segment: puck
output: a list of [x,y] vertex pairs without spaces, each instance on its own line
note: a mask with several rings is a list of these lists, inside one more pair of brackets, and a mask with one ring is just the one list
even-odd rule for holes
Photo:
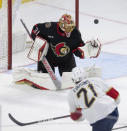
[[97,24],[99,23],[99,20],[98,19],[94,19],[94,23]]

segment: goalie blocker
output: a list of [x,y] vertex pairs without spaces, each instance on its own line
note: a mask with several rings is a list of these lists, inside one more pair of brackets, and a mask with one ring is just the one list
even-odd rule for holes
[[46,56],[49,46],[49,45],[46,40],[37,36],[34,42],[33,41],[33,45],[31,47],[29,52],[27,56],[28,58],[37,62],[38,60],[39,62],[42,57],[43,59],[43,56]]

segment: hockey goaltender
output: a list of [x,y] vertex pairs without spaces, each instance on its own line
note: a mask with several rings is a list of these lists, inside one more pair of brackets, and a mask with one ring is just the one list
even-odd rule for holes
[[33,26],[32,32],[31,33],[31,37],[34,41],[32,46],[28,54],[28,58],[37,61],[37,71],[26,68],[21,68],[15,69],[13,73],[13,77],[14,83],[19,84],[23,83],[28,84],[41,89],[46,89],[53,90],[67,88],[68,88],[73,86],[71,84],[66,86],[60,85],[60,88],[57,88],[57,84],[59,80],[55,77],[55,67],[58,67],[58,70],[61,77],[62,75],[62,80],[61,83],[63,83],[62,81],[67,81],[69,75],[74,67],[76,67],[76,64],[74,55],[82,59],[87,58],[96,58],[100,54],[101,46],[101,45],[98,39],[96,40],[93,39],[88,41],[84,43],[82,39],[80,31],[76,28],[75,24],[71,15],[65,14],[58,20],[60,21],[56,22],[51,22],[39,23]]

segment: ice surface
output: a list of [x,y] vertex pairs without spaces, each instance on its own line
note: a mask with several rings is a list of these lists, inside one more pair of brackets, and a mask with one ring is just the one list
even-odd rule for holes
[[[95,64],[101,67],[103,72],[103,77],[107,82],[115,87],[119,90],[121,97],[121,102],[119,106],[120,118],[115,127],[123,126],[127,125],[127,112],[126,114],[127,106],[127,101],[126,103],[127,95],[127,45],[127,13],[127,1],[125,0],[87,0],[80,0],[80,30],[82,34],[84,41],[89,39],[98,37],[102,43],[102,52],[100,56],[96,59],[91,59],[81,60],[76,57],[77,65],[84,66]],[[79,123],[74,122],[69,118],[62,119],[54,121],[46,122],[34,125],[24,127],[20,127],[13,123],[8,117],[8,113],[12,113],[16,118],[22,122],[26,122],[56,117],[69,114],[69,109],[67,99],[68,90],[66,91],[45,91],[34,89],[28,86],[14,87],[12,83],[12,70],[4,73],[0,73],[0,103],[2,107],[2,111],[1,115],[2,117],[2,121],[1,125],[2,131],[50,131],[64,131],[64,130],[68,131],[72,130],[73,131],[90,131],[91,129],[87,120]],[[74,0],[64,0],[64,2],[61,0],[41,0],[21,5],[19,12],[24,21],[28,27],[29,30],[31,31],[33,25],[37,23],[48,21],[57,21],[63,13],[69,13],[74,17]],[[13,68],[19,66],[23,63],[28,67],[36,69],[36,64],[32,61],[28,60],[26,56],[26,52],[22,52],[15,55],[13,55]],[[20,29],[25,31],[22,26],[20,22],[16,19],[14,30]],[[99,18],[99,24],[94,24],[94,18]],[[125,129],[121,129],[121,131],[127,131],[126,127]]]

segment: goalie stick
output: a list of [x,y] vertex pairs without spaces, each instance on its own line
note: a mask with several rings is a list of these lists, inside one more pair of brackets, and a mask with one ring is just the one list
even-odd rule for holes
[[45,119],[41,120],[35,121],[24,123],[21,122],[17,120],[9,113],[8,114],[9,118],[16,124],[20,126],[24,126],[36,124],[44,122],[46,122],[59,119],[70,117],[70,115],[68,115],[57,117]]
[[[45,56],[41,56],[40,60],[41,60],[44,65],[52,80],[57,90],[60,90],[61,88],[61,84],[59,80],[57,78],[50,65],[49,64],[49,63],[46,58]],[[30,38],[31,38],[32,42],[34,42],[28,29],[26,26],[26,25],[22,19],[20,17],[20,20],[22,24]]]

